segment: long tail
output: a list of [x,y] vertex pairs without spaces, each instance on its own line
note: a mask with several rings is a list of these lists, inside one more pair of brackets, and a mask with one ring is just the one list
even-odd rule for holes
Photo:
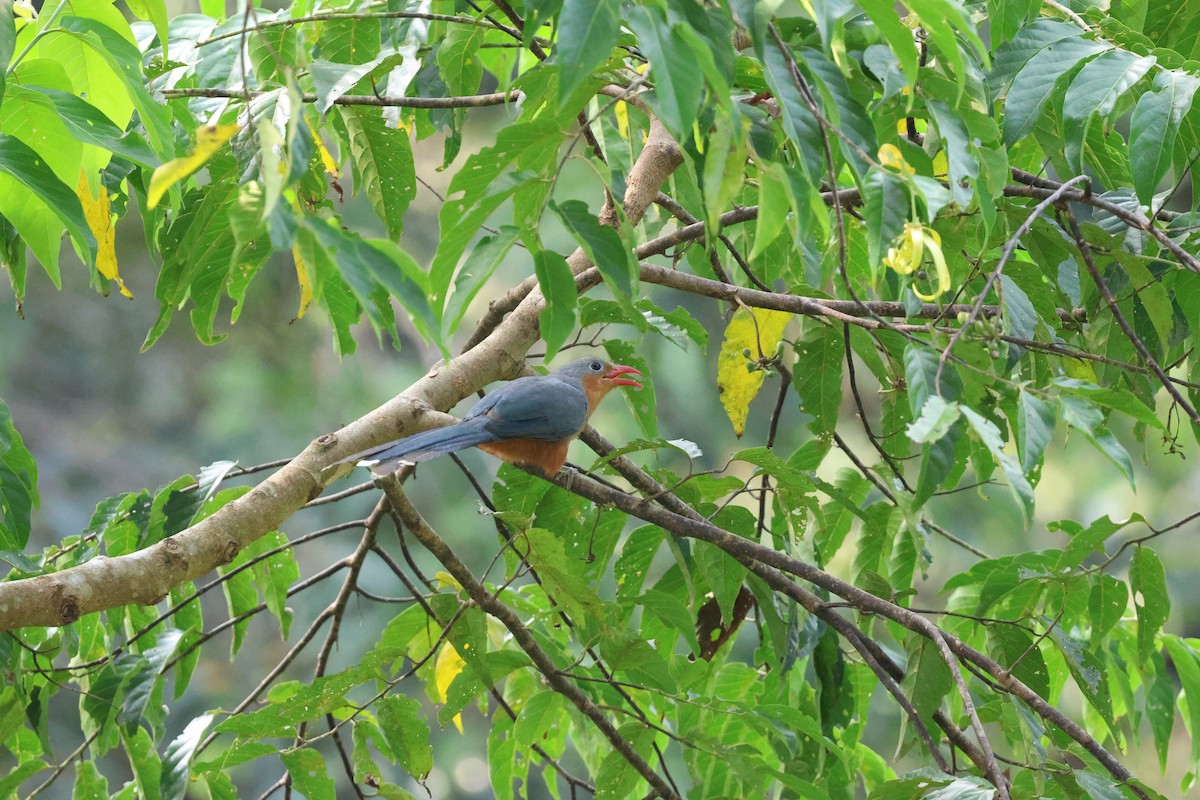
[[366,450],[342,460],[346,462],[354,461],[361,465],[370,466],[376,474],[385,474],[392,472],[402,463],[417,463],[474,446],[497,441],[497,437],[478,426],[466,422],[429,430]]

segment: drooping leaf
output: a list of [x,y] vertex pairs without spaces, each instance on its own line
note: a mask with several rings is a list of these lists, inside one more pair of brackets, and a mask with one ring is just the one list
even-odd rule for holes
[[546,304],[539,316],[541,336],[546,345],[546,361],[551,360],[575,329],[577,293],[575,281],[566,259],[552,251],[543,250],[534,253],[535,273]]
[[723,405],[736,433],[739,437],[744,433],[750,404],[765,381],[766,372],[756,365],[760,358],[773,358],[791,314],[765,309],[742,307],[735,312],[726,328],[718,363],[717,386]]
[[147,204],[152,210],[157,205],[166,191],[204,166],[214,154],[240,130],[240,125],[209,124],[197,129],[193,148],[187,156],[180,157],[163,164],[154,170],[147,193]]

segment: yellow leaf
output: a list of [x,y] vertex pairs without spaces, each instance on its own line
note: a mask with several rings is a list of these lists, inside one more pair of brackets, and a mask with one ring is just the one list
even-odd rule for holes
[[[435,664],[435,686],[439,701],[445,703],[447,698],[446,693],[453,681],[462,671],[466,663],[451,643],[447,642],[443,646],[438,655]],[[464,732],[460,714],[455,714],[453,721],[460,734]]]
[[773,356],[781,340],[785,328],[791,317],[790,313],[765,309],[751,309],[743,307],[736,311],[727,327],[718,362],[718,389],[724,407],[737,436],[743,436],[749,405],[760,389],[765,379],[765,373],[762,369],[750,371],[748,365],[759,360],[760,354],[765,357]]
[[878,153],[878,158],[881,166],[891,169],[903,175],[914,175],[916,171],[905,159],[900,149],[895,144],[887,143],[880,147]]
[[196,143],[191,153],[184,157],[174,159],[156,168],[151,178],[148,194],[147,205],[151,208],[156,207],[159,201],[169,188],[198,170],[240,129],[240,125],[225,125],[214,124],[201,126],[197,131]]
[[628,111],[627,104],[623,101],[618,101],[614,106],[613,110],[620,136],[626,140],[629,136],[629,130]]
[[106,187],[101,183],[98,198],[94,198],[89,187],[85,171],[81,169],[77,192],[88,224],[98,244],[96,266],[102,276],[117,283],[120,293],[131,300],[134,295],[125,285],[119,275],[115,249],[115,237],[114,220],[110,208],[110,202]]
[[313,285],[308,266],[304,261],[298,246],[293,245],[292,249],[299,288],[301,292],[300,304],[296,319],[302,319],[312,302],[313,298]]
[[305,116],[305,121],[308,126],[326,172],[334,178],[339,178],[338,165],[325,145],[316,129],[309,120]]
[[457,591],[462,591],[462,587],[458,580],[449,573],[445,571],[437,571],[434,576],[435,580],[439,583],[440,588],[452,588]]
[[935,177],[945,180],[948,175],[948,157],[945,150],[941,150],[935,156],[932,163]]

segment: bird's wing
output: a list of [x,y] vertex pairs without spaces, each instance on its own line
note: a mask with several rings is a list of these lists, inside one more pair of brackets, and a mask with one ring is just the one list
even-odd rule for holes
[[526,438],[553,441],[564,439],[576,435],[585,423],[588,407],[586,395],[578,384],[548,377],[524,377],[513,381],[492,393],[473,408],[466,419],[484,415],[484,430],[500,439]]

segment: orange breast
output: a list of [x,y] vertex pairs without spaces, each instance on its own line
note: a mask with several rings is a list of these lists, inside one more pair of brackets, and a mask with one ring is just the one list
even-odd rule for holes
[[477,445],[479,449],[511,463],[536,467],[549,477],[553,476],[563,467],[571,439],[552,442],[523,438],[517,438],[492,443]]

